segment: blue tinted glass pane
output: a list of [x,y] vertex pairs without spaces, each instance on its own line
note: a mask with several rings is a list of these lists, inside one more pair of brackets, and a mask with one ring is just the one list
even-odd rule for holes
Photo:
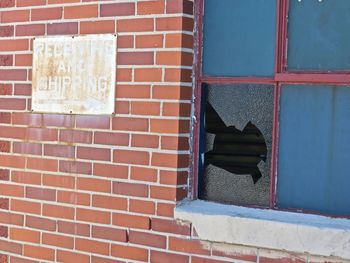
[[291,85],[287,85],[282,88],[280,119],[280,136],[278,170],[277,202],[279,208],[297,208],[337,215],[350,215],[350,115],[350,87]]
[[321,1],[313,0],[304,0],[299,2],[298,0],[290,0],[288,34],[288,70],[328,70],[337,71],[350,69],[350,36],[349,32],[350,24],[350,0],[325,0]]
[[204,75],[220,76],[272,76],[274,72],[275,49],[276,27],[276,0],[205,0],[203,43],[203,71]]

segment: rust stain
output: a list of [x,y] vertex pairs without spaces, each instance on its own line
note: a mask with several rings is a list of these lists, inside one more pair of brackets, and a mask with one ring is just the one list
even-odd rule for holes
[[34,111],[43,112],[88,114],[112,114],[114,110],[116,63],[116,36],[112,35],[88,35],[90,36],[67,37],[55,37],[37,38],[34,42],[33,67],[33,92],[32,97],[33,103],[32,107]]

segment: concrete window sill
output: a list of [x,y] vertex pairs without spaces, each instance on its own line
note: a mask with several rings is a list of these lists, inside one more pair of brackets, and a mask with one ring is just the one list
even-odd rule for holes
[[200,239],[210,241],[244,245],[256,247],[284,250],[300,253],[308,253],[314,255],[339,257],[345,259],[350,259],[350,220],[346,219],[332,218],[323,216],[252,208],[248,208],[230,205],[225,205],[199,200],[184,202],[178,205],[175,211],[175,217],[181,220],[190,221],[193,225]]

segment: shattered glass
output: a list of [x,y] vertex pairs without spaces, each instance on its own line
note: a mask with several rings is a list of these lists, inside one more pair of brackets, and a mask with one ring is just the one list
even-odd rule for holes
[[239,84],[235,85],[204,85],[206,105],[202,119],[205,123],[205,136],[202,136],[205,146],[202,161],[202,175],[199,196],[202,199],[220,202],[247,205],[268,205],[269,201],[270,178],[269,174],[272,145],[273,92],[274,87],[270,85],[252,84]]

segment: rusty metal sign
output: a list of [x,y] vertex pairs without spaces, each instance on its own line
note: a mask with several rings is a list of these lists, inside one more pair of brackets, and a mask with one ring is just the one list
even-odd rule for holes
[[66,36],[38,38],[34,39],[33,52],[32,100],[32,110],[37,112],[60,113],[93,114],[110,114],[114,112],[115,92],[116,60],[116,36],[112,35],[88,35],[86,36],[66,37]]

